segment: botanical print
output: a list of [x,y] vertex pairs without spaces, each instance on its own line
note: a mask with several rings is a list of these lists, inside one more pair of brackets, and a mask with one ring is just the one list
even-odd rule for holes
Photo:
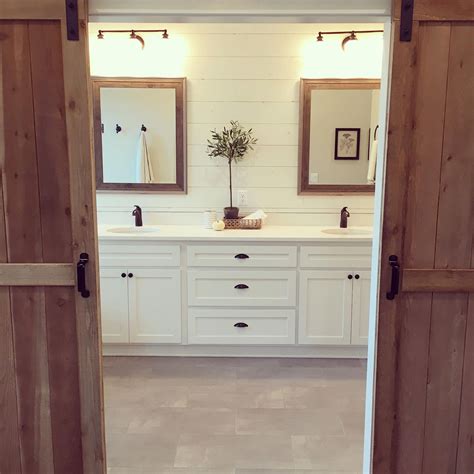
[[335,136],[335,159],[347,159],[358,160],[359,158],[360,132],[360,128],[354,129],[347,129],[337,128]]
[[353,154],[353,149],[355,145],[356,141],[353,137],[351,133],[343,133],[342,136],[339,141],[339,155],[348,155]]

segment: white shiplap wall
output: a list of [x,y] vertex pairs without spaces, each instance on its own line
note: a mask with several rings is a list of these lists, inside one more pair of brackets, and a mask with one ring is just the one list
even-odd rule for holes
[[199,223],[203,209],[211,208],[221,209],[228,204],[228,187],[227,168],[224,162],[207,158],[206,141],[212,128],[219,128],[232,119],[254,129],[259,142],[254,152],[235,167],[234,189],[247,189],[249,204],[247,210],[263,207],[270,215],[270,222],[276,224],[336,224],[340,207],[351,206],[353,223],[371,224],[374,199],[370,196],[297,196],[299,81],[300,77],[380,77],[382,40],[380,36],[361,39],[351,53],[342,53],[339,39],[335,38],[322,44],[315,42],[315,33],[321,29],[364,28],[368,25],[274,24],[193,24],[139,25],[147,28],[168,27],[171,39],[164,41],[155,35],[145,35],[146,47],[142,52],[129,39],[109,36],[103,41],[96,40],[97,28],[138,28],[138,24],[90,24],[91,73],[96,76],[187,77],[188,95],[188,195],[168,195],[109,193],[98,193],[99,223],[128,223],[132,204],[143,205],[150,223]]

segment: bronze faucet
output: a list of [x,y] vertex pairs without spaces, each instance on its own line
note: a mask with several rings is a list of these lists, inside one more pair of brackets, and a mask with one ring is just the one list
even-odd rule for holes
[[132,214],[135,218],[135,225],[136,227],[140,227],[143,226],[142,214],[142,210],[139,205],[135,205]]
[[340,213],[340,228],[347,228],[348,221],[347,220],[349,216],[350,218],[350,214],[347,208],[348,207],[343,207]]

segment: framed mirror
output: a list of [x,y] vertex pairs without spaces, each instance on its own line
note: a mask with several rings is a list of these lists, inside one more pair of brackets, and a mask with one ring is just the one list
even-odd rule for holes
[[299,158],[298,188],[299,194],[352,192],[359,193],[373,193],[375,186],[375,171],[377,156],[377,139],[380,86],[380,81],[371,79],[301,79],[300,93]]
[[163,193],[187,193],[186,172],[186,78],[92,78],[93,90],[93,114],[96,169],[96,190],[137,191],[149,191]]

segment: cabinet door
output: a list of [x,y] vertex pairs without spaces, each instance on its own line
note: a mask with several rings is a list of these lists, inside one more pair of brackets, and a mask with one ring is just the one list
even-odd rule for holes
[[129,287],[130,340],[131,343],[181,343],[181,287],[180,270],[130,268],[128,281]]
[[327,270],[323,271],[300,271],[299,338],[299,344],[315,344],[346,345],[351,343],[351,331],[352,279],[347,278],[353,271],[335,270]]
[[351,343],[355,345],[368,345],[368,339],[369,310],[370,306],[370,271],[357,271],[354,273],[353,288],[352,315],[352,332]]
[[102,339],[104,343],[129,343],[128,295],[128,279],[121,276],[127,270],[120,268],[102,268],[100,271],[100,287]]

